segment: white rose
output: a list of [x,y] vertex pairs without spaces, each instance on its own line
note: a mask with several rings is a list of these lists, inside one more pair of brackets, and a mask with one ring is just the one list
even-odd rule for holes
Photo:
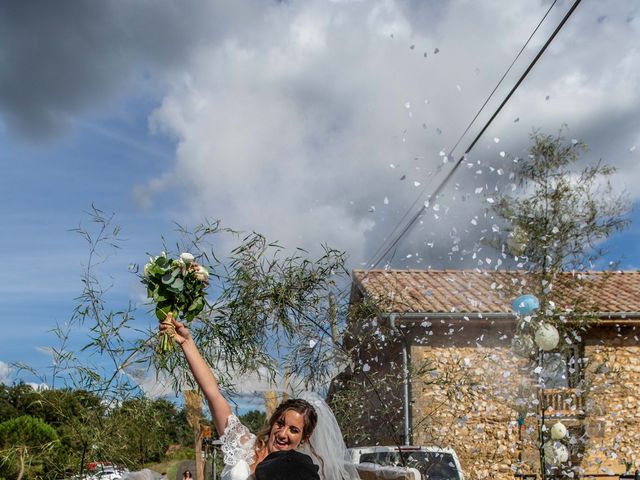
[[180,259],[185,263],[183,264],[188,265],[194,261],[194,257],[191,253],[185,252],[180,254]]
[[208,270],[204,267],[200,265],[198,265],[196,269],[196,276],[200,281],[204,282],[208,282],[209,278],[209,274]]

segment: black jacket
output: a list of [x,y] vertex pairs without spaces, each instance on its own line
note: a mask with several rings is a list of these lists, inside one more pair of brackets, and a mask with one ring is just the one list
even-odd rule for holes
[[319,480],[318,470],[318,466],[314,464],[309,456],[294,450],[272,452],[261,462],[256,466],[255,475],[256,480]]

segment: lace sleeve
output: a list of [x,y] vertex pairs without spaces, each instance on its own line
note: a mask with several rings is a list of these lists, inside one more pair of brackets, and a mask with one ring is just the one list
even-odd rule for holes
[[223,434],[220,439],[222,443],[223,460],[226,466],[235,466],[239,461],[245,461],[249,466],[254,462],[255,456],[254,448],[256,437],[239,420],[236,416],[232,414],[228,417],[226,427]]

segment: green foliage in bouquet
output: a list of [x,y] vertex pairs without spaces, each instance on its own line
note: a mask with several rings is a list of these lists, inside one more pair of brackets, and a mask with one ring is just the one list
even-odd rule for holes
[[[190,323],[196,316],[200,314],[206,305],[205,290],[208,285],[209,277],[208,270],[194,261],[194,257],[189,253],[182,253],[179,259],[171,259],[163,252],[160,256],[153,258],[144,268],[144,275],[142,281],[147,287],[147,295],[156,305],[155,312],[158,319],[161,323],[166,321],[169,315]],[[170,333],[162,334],[159,347],[161,352],[172,350],[171,329]]]

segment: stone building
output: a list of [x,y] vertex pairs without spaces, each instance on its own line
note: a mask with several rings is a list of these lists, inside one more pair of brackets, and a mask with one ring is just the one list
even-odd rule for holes
[[[352,322],[351,331],[360,343],[352,369],[338,376],[331,390],[333,400],[351,384],[362,383],[365,393],[361,399],[362,411],[348,410],[349,424],[360,426],[365,432],[346,431],[349,443],[435,445],[455,448],[467,479],[513,479],[515,474],[539,474],[541,467],[540,435],[545,439],[551,426],[560,420],[570,432],[564,440],[571,458],[550,473],[572,468],[576,475],[620,474],[640,469],[640,272],[582,272],[580,286],[558,279],[557,288],[568,300],[585,299],[594,319],[586,328],[567,328],[561,336],[562,348],[518,357],[511,346],[517,319],[510,304],[516,294],[527,291],[521,272],[481,271],[355,270],[352,276],[351,309],[370,303],[375,306]],[[579,274],[565,273],[565,280],[572,280]]]

